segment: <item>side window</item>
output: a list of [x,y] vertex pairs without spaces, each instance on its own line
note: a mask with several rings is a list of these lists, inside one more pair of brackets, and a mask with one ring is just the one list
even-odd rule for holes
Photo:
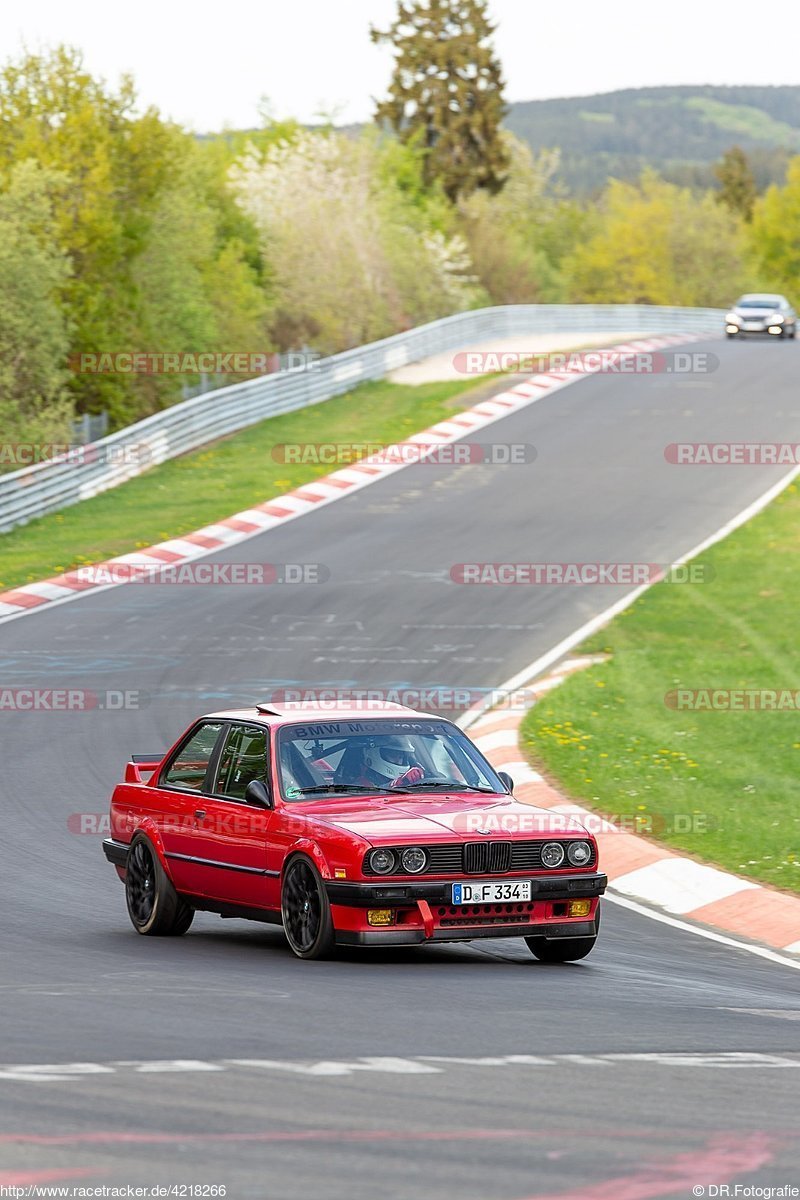
[[162,775],[161,785],[196,791],[202,788],[209,762],[222,726],[221,723],[206,723],[196,730],[176,753]]
[[267,771],[267,756],[266,730],[262,727],[234,726],[230,729],[221,755],[214,792],[236,800],[244,800],[247,785],[255,779],[265,780]]

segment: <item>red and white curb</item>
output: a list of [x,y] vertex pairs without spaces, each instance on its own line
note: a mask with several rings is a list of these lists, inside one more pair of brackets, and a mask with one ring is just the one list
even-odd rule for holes
[[[535,375],[509,390],[440,422],[373,456],[196,531],[91,566],[112,569],[117,564],[169,567],[202,558],[243,541],[336,501],[412,464],[402,461],[385,461],[394,457],[402,459],[403,447],[423,444],[431,450],[420,450],[420,459],[435,452],[435,446],[452,443],[597,372],[589,369],[580,374],[567,371],[553,371]],[[104,581],[102,569],[97,571],[99,581],[84,578],[80,571],[73,570],[41,582],[31,582],[0,594],[0,623],[94,592],[123,585],[127,580]],[[687,333],[639,339],[605,349],[603,354],[647,352],[696,341],[701,335]]]
[[[669,850],[610,821],[601,820],[597,836],[601,869],[608,874],[610,894],[649,904],[667,913],[701,923],[726,933],[752,939],[781,952],[800,955],[800,898],[785,894]],[[511,713],[496,709],[481,716],[469,726],[469,736],[497,769],[507,771],[515,781],[515,797],[524,803],[575,817],[579,821],[587,819],[593,831],[598,827],[598,816],[562,795],[529,766],[519,745],[518,732],[525,714],[521,710]],[[526,685],[526,692],[531,693],[534,703],[570,674],[601,660],[585,656],[566,660],[545,677]]]

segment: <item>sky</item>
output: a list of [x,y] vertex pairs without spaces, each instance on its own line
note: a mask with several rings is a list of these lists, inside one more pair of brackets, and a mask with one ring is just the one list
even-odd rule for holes
[[[88,69],[114,83],[123,72],[132,73],[143,105],[155,104],[165,115],[198,132],[256,125],[260,97],[267,96],[275,117],[293,116],[305,122],[333,115],[337,123],[369,119],[375,98],[384,95],[391,70],[391,50],[370,44],[369,25],[387,26],[396,10],[396,0],[225,0],[221,3],[188,3],[184,0],[138,0],[130,6],[103,0],[6,0],[0,3],[0,59],[16,58],[23,47],[38,51],[63,41],[82,49]],[[800,7],[792,0],[775,11],[775,19],[736,15],[741,0],[675,0],[657,5],[647,0],[490,0],[490,12],[498,26],[495,42],[507,79],[507,97],[510,101],[583,95],[629,87],[687,84],[799,84]]]

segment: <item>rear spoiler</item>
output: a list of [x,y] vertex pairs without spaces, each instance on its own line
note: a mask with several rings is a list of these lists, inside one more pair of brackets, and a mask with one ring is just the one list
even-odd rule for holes
[[137,754],[131,755],[125,769],[124,782],[129,783],[147,783],[164,756],[163,751],[153,754]]

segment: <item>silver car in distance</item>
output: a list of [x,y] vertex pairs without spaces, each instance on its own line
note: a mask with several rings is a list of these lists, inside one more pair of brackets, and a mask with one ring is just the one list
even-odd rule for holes
[[784,296],[776,294],[744,294],[735,304],[725,317],[726,337],[731,338],[752,333],[767,334],[771,336],[795,338],[797,321],[797,315],[789,302]]

